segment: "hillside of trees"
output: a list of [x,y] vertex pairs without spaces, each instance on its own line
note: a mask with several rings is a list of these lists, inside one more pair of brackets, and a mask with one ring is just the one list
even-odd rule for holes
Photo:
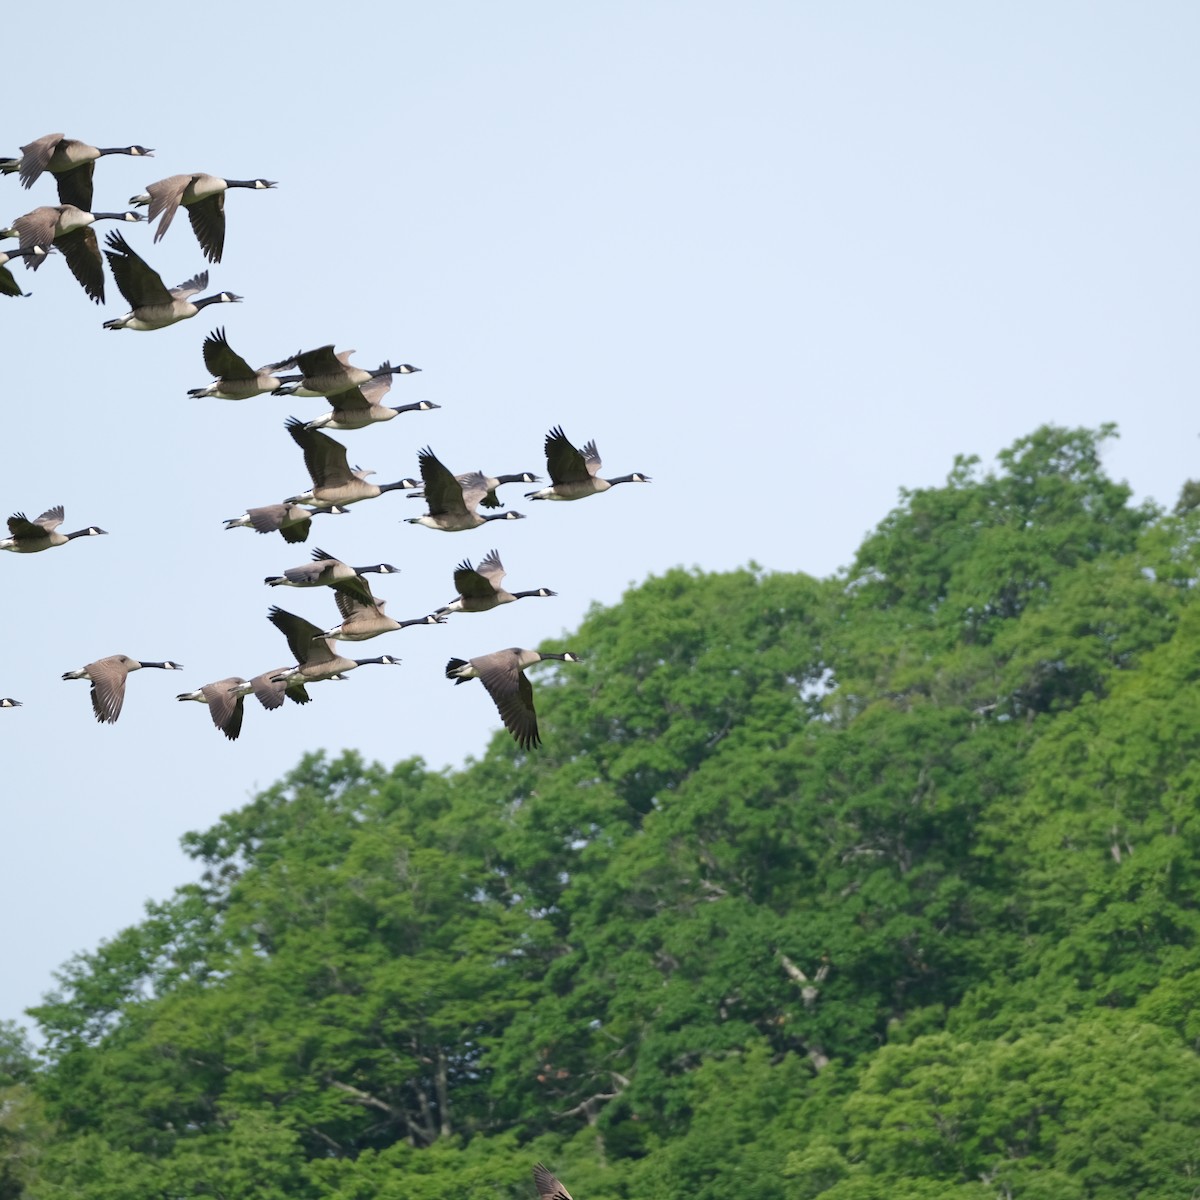
[[[0,1198],[38,1200],[215,1197],[225,1200],[529,1200],[531,1164],[544,1160],[579,1200],[719,1200],[760,1193],[792,1200],[1195,1200],[1200,1192],[1200,517],[1188,488],[1174,512],[1135,504],[1099,463],[1110,430],[1041,429],[1003,453],[994,471],[960,458],[943,486],[906,493],[839,576],[672,570],[589,615],[569,642],[585,662],[535,674],[544,747],[527,755],[501,731],[483,758],[453,772],[363,762],[353,751],[309,757],[250,804],[184,841],[204,876],[148,910],[145,920],[64,967],[57,990],[34,1013],[46,1045],[35,1057],[14,1025],[0,1026]],[[796,559],[813,515],[798,507]]]

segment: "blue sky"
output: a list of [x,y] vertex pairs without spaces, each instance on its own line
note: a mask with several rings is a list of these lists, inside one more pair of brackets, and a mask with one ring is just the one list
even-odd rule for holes
[[[51,985],[55,967],[141,917],[144,902],[195,876],[177,842],[275,781],[308,749],[353,747],[384,764],[419,754],[436,770],[482,753],[499,722],[482,688],[449,686],[444,661],[563,635],[595,604],[675,565],[833,573],[907,488],[939,483],[960,451],[985,459],[1042,423],[1120,425],[1108,469],[1168,507],[1197,465],[1197,10],[1191,4],[693,3],[357,5],[272,11],[219,1],[133,21],[86,15],[78,35],[8,57],[7,152],[54,129],[99,145],[147,144],[155,159],[106,158],[96,166],[96,209],[118,209],[150,182],[184,170],[280,181],[276,191],[230,193],[224,262],[210,266],[212,285],[246,297],[162,332],[105,332],[100,322],[126,310],[112,283],[106,308],[92,306],[58,259],[27,279],[32,298],[0,301],[6,351],[2,514],[66,505],[66,530],[97,523],[110,533],[37,556],[0,555],[7,628],[0,689],[26,705],[0,714],[6,867],[0,879],[0,1017],[17,1017]],[[529,518],[451,536],[400,523],[417,503],[391,494],[324,521],[305,547],[222,527],[222,520],[308,485],[284,419],[325,411],[321,401],[268,397],[237,404],[185,396],[208,381],[199,347],[217,324],[253,365],[332,341],[369,367],[388,357],[424,368],[395,384],[393,403],[427,398],[443,407],[340,438],[379,481],[416,473],[416,451],[427,444],[454,470],[543,471],[542,439],[552,425],[599,444],[606,474],[646,471],[655,482],[566,506],[505,500]],[[352,655],[399,654],[402,668],[367,668],[278,714],[248,706],[241,740],[229,745],[178,692],[289,661],[266,610],[277,602],[323,625],[338,619],[324,592],[264,588],[262,578],[303,562],[316,544],[353,563],[393,562],[402,572],[376,581],[393,617],[417,616],[452,598],[454,564],[499,548],[513,589],[552,587],[560,595],[365,642]],[[184,662],[185,672],[134,675],[119,724],[96,726],[83,683],[62,683],[62,672],[111,653]],[[147,225],[123,230],[170,285],[206,266],[182,215],[157,247]],[[56,198],[48,177],[28,192],[0,177],[3,221]]]

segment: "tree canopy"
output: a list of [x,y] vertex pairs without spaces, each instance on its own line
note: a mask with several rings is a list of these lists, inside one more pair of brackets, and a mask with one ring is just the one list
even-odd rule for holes
[[994,472],[959,458],[943,486],[905,493],[839,576],[671,569],[588,616],[570,642],[588,652],[579,666],[537,676],[543,748],[524,753],[503,734],[462,770],[433,773],[416,758],[385,767],[346,752],[310,755],[251,803],[184,841],[203,877],[148,908],[145,920],[69,963],[35,1015],[46,1041],[40,1063],[14,1028],[0,1027],[0,1200],[169,1196],[356,1198],[530,1197],[529,1166],[544,1159],[580,1200],[707,1200],[768,1187],[792,1200],[1195,1197],[1200,1167],[1200,656],[1200,513],[1137,505],[1100,465],[1111,430],[1040,429],[1002,454]]

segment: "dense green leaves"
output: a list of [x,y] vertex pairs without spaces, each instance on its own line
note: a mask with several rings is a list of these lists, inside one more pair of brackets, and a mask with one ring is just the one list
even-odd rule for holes
[[486,756],[456,773],[313,754],[251,804],[184,842],[204,874],[97,950],[71,961],[39,1010],[48,1063],[40,1067],[12,1031],[0,1033],[0,1198],[174,1195],[325,1198],[529,1197],[529,1165],[545,1158],[581,1200],[699,1198],[782,1189],[790,1200],[1181,1197],[1197,1194],[1200,1122],[1200,765],[1200,512],[1136,507],[1100,467],[1101,431],[1044,428],[1015,444],[992,473],[960,459],[945,486],[906,494],[841,577],[671,570],[588,617],[573,639],[588,656],[568,673],[547,668],[537,680],[544,747],[531,755],[500,733]]

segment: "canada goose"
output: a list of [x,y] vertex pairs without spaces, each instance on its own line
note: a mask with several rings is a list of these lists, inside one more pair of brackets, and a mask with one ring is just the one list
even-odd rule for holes
[[557,593],[545,588],[511,593],[500,586],[506,573],[496,549],[492,549],[480,562],[478,568],[473,568],[469,561],[460,562],[454,573],[455,586],[459,589],[459,595],[436,612],[440,614],[455,612],[484,612],[504,604],[526,597],[553,597]]
[[545,439],[545,447],[548,469],[552,481],[549,487],[526,494],[526,498],[545,500],[575,500],[603,492],[618,484],[628,482],[649,483],[650,477],[637,473],[609,479],[600,478],[597,473],[602,464],[594,440],[586,443],[582,450],[577,449],[567,438],[561,426],[551,428]]
[[45,257],[47,253],[46,247],[38,246],[33,246],[23,249],[19,249],[7,252],[0,252],[0,294],[10,296],[18,296],[25,297],[31,294],[22,291],[15,278],[5,264],[17,258],[35,259]]
[[361,567],[352,567],[321,549],[314,549],[311,562],[298,567],[285,570],[283,575],[265,577],[264,582],[270,586],[283,586],[304,587],[329,586],[342,593],[355,596],[364,603],[373,602],[374,598],[368,585],[362,576],[371,573],[384,574],[397,572],[397,567],[384,563]]
[[[302,705],[310,702],[311,698],[308,694],[301,678],[288,679],[282,678],[283,673],[291,669],[285,666],[255,676],[248,682],[238,686],[237,691],[243,695],[253,693],[264,709],[273,711],[283,706],[286,698]],[[336,675],[335,679],[345,678]]]
[[265,179],[229,180],[203,173],[174,175],[149,185],[144,193],[131,197],[130,204],[148,206],[148,220],[153,221],[162,215],[153,239],[156,244],[165,234],[180,204],[186,207],[193,231],[209,262],[219,262],[222,256],[225,233],[224,199],[227,189],[242,188],[258,190],[273,189],[277,183]]
[[540,1200],[573,1200],[570,1194],[561,1183],[540,1161],[533,1167],[533,1177]]
[[[478,471],[455,475],[455,479],[461,484],[481,476],[487,489],[486,493],[480,502],[480,506],[488,509],[503,507],[496,496],[496,489],[500,486],[511,483],[534,483],[540,481],[540,477],[532,473],[507,474],[496,477],[487,476]],[[422,488],[409,494],[409,498],[423,498],[424,493]]]
[[513,511],[485,516],[475,511],[488,492],[488,479],[478,472],[455,477],[437,458],[428,446],[418,454],[423,485],[422,493],[426,501],[429,512],[419,517],[405,519],[407,523],[419,524],[432,529],[450,532],[475,528],[489,521],[522,519],[524,515]]
[[421,369],[406,363],[394,367],[388,362],[373,370],[350,366],[349,357],[356,352],[352,349],[336,353],[332,343],[313,350],[299,353],[290,361],[301,373],[282,377],[282,382],[296,385],[292,393],[302,397],[324,397],[358,387],[377,377],[404,374],[418,373]]
[[10,708],[23,706],[23,702],[10,698],[0,698],[0,708]]
[[440,408],[440,405],[427,401],[421,401],[395,407],[380,403],[392,386],[392,374],[389,370],[356,387],[329,395],[332,411],[306,423],[306,429],[330,429],[336,431],[349,431],[366,427],[371,424],[392,419],[399,414],[412,411],[428,411]]
[[[0,232],[0,236],[17,236],[23,250],[38,246],[47,249],[53,244],[63,255],[72,273],[91,299],[100,305],[105,300],[103,263],[95,234],[90,226],[100,220],[116,220],[126,222],[139,222],[144,218],[133,212],[90,212],[71,205],[39,207],[15,219],[10,228]],[[37,270],[45,256],[32,256],[26,261],[30,269]]]
[[409,620],[396,620],[383,613],[387,602],[372,596],[368,602],[354,594],[339,590],[335,594],[335,601],[343,619],[341,623],[321,635],[326,638],[350,641],[364,641],[385,633],[417,625],[444,624],[446,617],[435,613]]
[[552,653],[514,647],[467,660],[450,658],[445,673],[447,678],[459,684],[478,677],[491,696],[506,727],[522,749],[530,749],[541,744],[531,685],[524,673],[525,668],[543,660],[554,659],[566,662],[580,662],[579,657],[572,652]]
[[0,540],[0,549],[21,553],[35,553],[49,548],[63,545],[77,537],[103,535],[107,532],[98,527],[92,526],[67,534],[56,532],[64,517],[64,509],[61,504],[44,512],[32,521],[27,518],[24,513],[17,513],[7,519],[7,523],[11,536]]
[[120,154],[145,157],[153,157],[154,151],[138,145],[109,148],[98,148],[57,133],[50,133],[22,147],[21,157],[0,159],[0,173],[19,173],[22,186],[28,189],[45,170],[55,175],[60,203],[74,205],[88,210],[92,203],[94,164],[99,157]]
[[194,691],[177,694],[177,701],[196,701],[207,705],[214,726],[230,740],[236,740],[240,734],[244,711],[244,697],[246,692],[238,690],[241,685],[247,685],[247,681],[240,677],[230,677],[223,680],[207,684]]
[[106,329],[152,330],[162,328],[191,317],[209,304],[240,302],[242,298],[230,292],[221,292],[194,302],[190,298],[208,285],[208,272],[204,271],[173,289],[167,289],[158,273],[133,251],[118,231],[110,231],[105,242],[111,249],[106,251],[117,287],[132,307],[130,313],[103,323]]
[[155,662],[143,662],[119,654],[97,660],[77,670],[63,673],[62,680],[87,679],[91,681],[91,700],[97,722],[115,724],[121,712],[128,673],[144,668],[155,668],[173,670],[183,670],[182,666],[171,661]]
[[321,514],[341,515],[349,512],[346,508],[336,505],[312,508],[302,507],[299,503],[288,503],[250,508],[238,518],[224,520],[224,528],[228,530],[240,527],[254,528],[260,535],[278,531],[287,543],[304,543],[309,535],[312,517]]
[[291,416],[285,424],[290,435],[303,452],[305,464],[313,483],[311,490],[286,499],[285,503],[349,504],[379,496],[388,491],[417,486],[415,480],[405,479],[389,484],[378,485],[366,482],[366,476],[374,472],[359,469],[351,470],[348,464],[346,447],[319,431],[307,429],[304,422]]
[[306,683],[326,680],[343,674],[360,666],[369,664],[400,665],[400,659],[385,655],[373,658],[351,659],[336,654],[330,641],[317,626],[295,614],[274,606],[269,611],[269,620],[286,636],[290,648],[297,661],[297,666],[286,669],[271,679],[276,682],[298,679]]
[[244,400],[261,394],[283,392],[287,389],[275,372],[290,364],[289,360],[268,364],[256,370],[252,369],[246,360],[232,350],[227,340],[224,328],[220,328],[208,334],[203,344],[203,356],[206,367],[215,378],[215,382],[203,388],[189,389],[187,393],[190,397],[212,397],[233,401]]

